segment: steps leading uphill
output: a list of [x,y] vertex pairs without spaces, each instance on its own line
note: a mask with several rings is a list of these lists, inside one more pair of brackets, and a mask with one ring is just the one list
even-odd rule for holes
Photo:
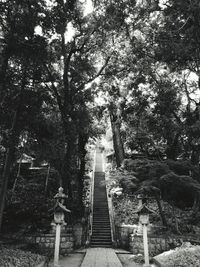
[[93,216],[92,234],[91,241],[91,247],[112,247],[111,229],[110,224],[108,205],[107,198],[105,180],[105,174],[102,170],[102,154],[100,150],[97,150],[96,155],[96,165],[94,179],[94,183]]

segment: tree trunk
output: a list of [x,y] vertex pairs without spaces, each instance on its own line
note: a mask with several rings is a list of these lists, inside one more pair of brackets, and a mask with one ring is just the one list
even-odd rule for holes
[[70,172],[71,166],[71,157],[70,152],[72,148],[70,142],[69,143],[67,148],[67,152],[66,150],[63,160],[61,174],[62,187],[64,188],[64,192],[68,195],[69,198],[72,198],[71,178],[71,170]]
[[44,191],[45,197],[47,197],[48,187],[48,185],[50,173],[51,166],[50,163],[48,165],[46,178],[45,181],[45,187]]
[[116,114],[114,114],[113,105],[111,105],[110,109],[109,107],[110,115],[111,124],[113,136],[113,142],[115,154],[117,167],[120,167],[124,160],[124,149],[121,137],[120,126],[120,120]]
[[0,67],[0,72],[1,76],[0,74],[1,79],[0,77],[0,82],[4,84],[7,70],[8,66],[9,59],[10,57],[8,45],[4,48],[4,49],[1,56],[0,66],[1,68]]
[[193,145],[193,148],[191,158],[191,163],[194,165],[198,165],[199,164],[200,154],[200,147],[198,146],[194,147]]
[[180,232],[178,223],[175,211],[174,203],[171,203],[172,207],[172,211],[174,219],[176,233],[179,234],[181,234],[181,232]]
[[172,142],[171,143],[168,139],[167,145],[168,143],[168,146],[166,150],[167,158],[169,159],[176,160],[177,154],[178,156],[178,151],[179,139],[180,133],[176,133],[176,134]]
[[14,182],[12,190],[11,203],[13,198],[14,197],[14,193],[16,188],[17,182],[20,175],[21,168],[22,158],[22,154],[19,161],[19,162],[17,174],[15,179]]
[[192,211],[192,216],[191,217],[195,216],[199,210],[200,202],[200,198],[199,194],[196,193],[193,204]]
[[85,157],[87,152],[85,148],[86,142],[87,144],[88,136],[87,134],[80,134],[79,137],[79,151],[80,165],[78,179],[78,205],[80,208],[80,212],[81,212],[83,216],[83,213],[84,211],[82,198],[83,194],[84,183],[83,183],[85,171]]
[[168,227],[167,221],[166,220],[165,215],[162,208],[160,200],[158,196],[155,196],[155,200],[156,200],[158,206],[159,212],[162,222],[163,225],[167,227]]
[[4,208],[5,204],[6,195],[7,191],[8,183],[9,178],[12,165],[12,160],[14,157],[15,146],[17,143],[19,139],[19,129],[17,129],[17,122],[19,114],[19,111],[17,110],[14,115],[10,137],[8,149],[7,149],[5,162],[3,170],[2,179],[2,184],[0,198],[0,230],[1,230],[3,215]]
[[77,175],[77,168],[78,164],[77,160],[78,156],[78,140],[77,131],[75,126],[73,122],[69,125],[65,125],[66,139],[68,139],[67,144],[65,155],[63,161],[63,165],[61,177],[62,177],[62,182],[66,193],[68,193],[69,197],[73,198],[73,187],[71,182],[72,182],[76,181]]

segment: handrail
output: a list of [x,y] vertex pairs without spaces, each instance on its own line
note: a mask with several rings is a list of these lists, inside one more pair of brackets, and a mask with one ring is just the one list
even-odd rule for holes
[[[109,215],[111,230],[111,234],[112,244],[115,248],[116,244],[116,237],[115,239],[116,235],[115,227],[114,218],[114,214],[112,202],[112,198],[109,193],[109,189],[107,183],[106,184],[106,190],[108,205]],[[108,181],[109,180],[106,174],[105,176],[105,181]],[[103,159],[104,161],[104,158]],[[104,165],[105,167],[105,164]]]
[[94,175],[95,171],[96,157],[96,149],[94,152],[93,167],[93,169],[91,178],[90,189],[90,207],[88,219],[88,230],[87,243],[89,246],[91,238],[92,234],[93,217],[93,209],[94,193]]

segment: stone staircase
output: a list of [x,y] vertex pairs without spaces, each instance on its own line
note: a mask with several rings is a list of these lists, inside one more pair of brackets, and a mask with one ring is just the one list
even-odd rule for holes
[[91,241],[90,243],[91,247],[112,247],[111,228],[110,223],[108,206],[106,189],[105,180],[105,174],[102,170],[102,161],[101,152],[97,150],[96,163],[96,168],[94,176],[94,189],[93,210],[93,217],[92,232]]

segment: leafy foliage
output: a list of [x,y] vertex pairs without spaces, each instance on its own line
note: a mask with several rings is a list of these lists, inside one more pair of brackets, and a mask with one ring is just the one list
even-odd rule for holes
[[[121,195],[113,194],[113,201],[115,209],[116,221],[119,224],[123,222],[130,224],[136,224],[138,219],[133,210],[137,210],[138,201],[135,197],[141,193],[149,197],[148,202],[148,206],[158,214],[151,214],[151,222],[158,225],[162,222],[166,226],[174,232],[187,232],[193,231],[191,224],[197,224],[197,220],[191,220],[190,214],[197,214],[192,218],[198,218],[199,214],[198,210],[199,202],[200,185],[198,180],[195,180],[197,169],[189,162],[181,162],[169,160],[163,162],[145,159],[140,159],[136,160],[125,160],[124,165],[124,169],[111,171],[109,175],[110,178],[113,182],[110,187],[116,188],[120,185],[123,189]],[[182,227],[179,217],[183,220],[188,227]],[[189,176],[182,175],[187,172]],[[189,174],[195,177],[193,179]],[[189,209],[191,213],[187,213]],[[111,192],[114,192],[112,188]]]
[[36,254],[26,251],[26,252],[19,249],[13,249],[5,248],[1,248],[0,251],[0,264],[1,266],[10,267],[26,267],[28,266],[33,267],[45,260],[45,257],[44,257],[40,255]]
[[[52,212],[50,212],[54,205],[54,197],[56,193],[59,186],[59,177],[58,172],[52,170],[49,176],[47,198],[45,194],[45,181],[47,173],[47,169],[41,170],[39,170],[34,172],[28,176],[20,177],[18,178],[16,187],[14,193],[11,188],[8,192],[8,200],[5,219],[4,227],[6,228],[5,231],[20,231],[24,232],[47,231],[50,227],[50,223],[52,219]],[[15,220],[12,219],[14,215]]]

